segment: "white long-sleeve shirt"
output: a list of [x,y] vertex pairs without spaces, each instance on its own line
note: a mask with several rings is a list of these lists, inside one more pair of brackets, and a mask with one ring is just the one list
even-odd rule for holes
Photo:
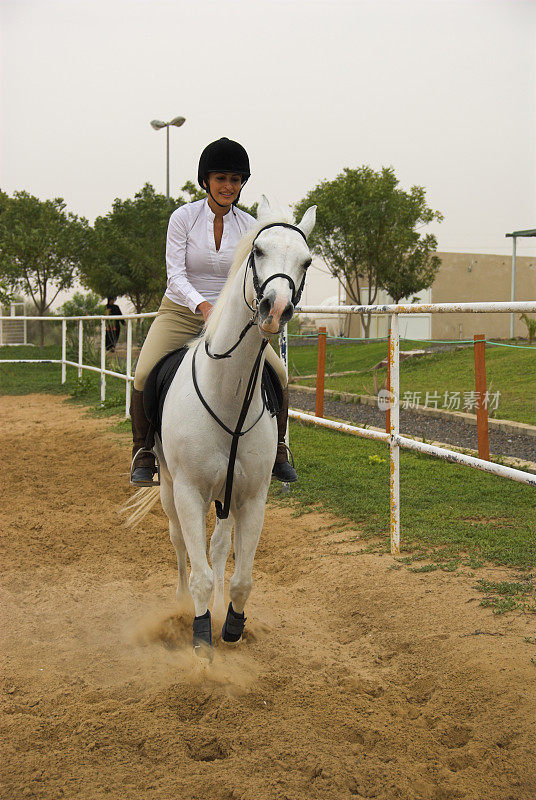
[[181,206],[172,213],[168,226],[166,250],[167,276],[167,287],[165,295],[179,305],[186,306],[195,313],[198,305],[204,301],[214,303],[219,295],[227,278],[233,259],[235,247],[245,233],[257,222],[252,216],[233,206],[223,218],[223,232],[220,249],[216,250],[214,235],[214,214],[205,199]]

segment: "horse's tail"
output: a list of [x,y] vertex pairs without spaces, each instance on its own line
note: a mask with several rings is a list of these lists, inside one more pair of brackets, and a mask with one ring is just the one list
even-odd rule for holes
[[160,496],[160,489],[158,485],[153,487],[144,487],[135,492],[133,496],[120,508],[119,513],[122,515],[130,514],[125,522],[125,527],[135,527],[149,512],[158,501]]

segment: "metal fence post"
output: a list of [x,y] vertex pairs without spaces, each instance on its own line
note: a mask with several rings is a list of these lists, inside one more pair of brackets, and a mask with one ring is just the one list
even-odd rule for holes
[[79,363],[78,372],[78,379],[80,380],[82,377],[83,351],[83,320],[80,318],[78,328],[78,365]]
[[127,320],[126,365],[126,384],[125,407],[125,415],[128,419],[130,416],[131,383],[130,379],[131,375],[132,357],[132,319]]
[[[516,267],[516,259],[517,237],[513,235],[512,269],[511,278],[511,301],[513,302],[515,298]],[[510,338],[513,339],[514,337],[514,315],[513,311],[510,315]]]
[[[391,332],[391,317],[388,317],[388,338],[387,343],[388,347],[387,370],[387,383],[386,388],[388,392],[391,392],[391,373],[389,353],[390,352]],[[391,418],[390,403],[389,403],[386,410],[386,432],[390,434]]]
[[63,385],[66,381],[66,323],[67,325],[65,318],[62,321],[62,359],[61,382]]
[[477,402],[476,408],[477,424],[477,442],[479,458],[489,461],[489,428],[488,423],[487,400],[486,372],[485,363],[485,334],[474,334],[475,385]]
[[322,418],[323,416],[324,391],[325,377],[326,340],[326,327],[319,327],[318,332],[318,351],[317,370],[316,393],[315,416]]
[[400,396],[399,375],[399,325],[398,314],[393,314],[391,326],[391,332],[389,346],[389,360],[391,379],[392,405],[390,415],[390,517],[391,543],[391,553],[396,556],[400,551],[400,458],[398,441],[399,429],[399,400]]
[[105,320],[101,318],[101,371],[100,369],[101,379],[100,383],[101,385],[101,404],[104,404],[105,400],[106,393],[105,356],[106,352],[105,345]]

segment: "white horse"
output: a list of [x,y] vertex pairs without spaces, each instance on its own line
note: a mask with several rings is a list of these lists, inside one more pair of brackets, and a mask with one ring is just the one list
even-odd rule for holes
[[[234,522],[235,569],[229,585],[230,601],[221,639],[229,643],[239,643],[245,625],[244,608],[252,587],[252,567],[264,519],[266,501],[277,444],[276,420],[265,410],[261,393],[261,378],[265,345],[291,317],[312,258],[305,239],[314,227],[316,207],[309,208],[297,226],[276,218],[265,196],[259,206],[258,223],[239,243],[227,281],[201,337],[193,341],[170,387],[164,404],[161,443],[157,437],[155,449],[161,466],[160,500],[169,521],[170,537],[176,552],[178,568],[177,600],[182,604],[190,593],[195,607],[194,648],[211,657],[211,617],[208,607],[214,589],[213,612],[224,615],[224,572],[231,545],[231,534]],[[157,501],[158,487],[138,490],[131,505],[133,522],[138,522]],[[206,551],[206,516],[211,503],[217,501],[218,518],[210,542],[210,567]],[[243,434],[234,438],[236,450],[231,497],[227,478],[232,440],[241,416]],[[187,553],[192,567],[187,581]]]

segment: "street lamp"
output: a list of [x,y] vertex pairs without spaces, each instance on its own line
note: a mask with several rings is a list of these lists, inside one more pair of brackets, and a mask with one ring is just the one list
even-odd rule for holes
[[153,129],[158,130],[162,128],[166,128],[166,172],[166,196],[169,203],[169,196],[170,198],[169,189],[169,126],[181,127],[186,120],[181,116],[177,116],[167,123],[160,120],[152,120],[150,123]]

